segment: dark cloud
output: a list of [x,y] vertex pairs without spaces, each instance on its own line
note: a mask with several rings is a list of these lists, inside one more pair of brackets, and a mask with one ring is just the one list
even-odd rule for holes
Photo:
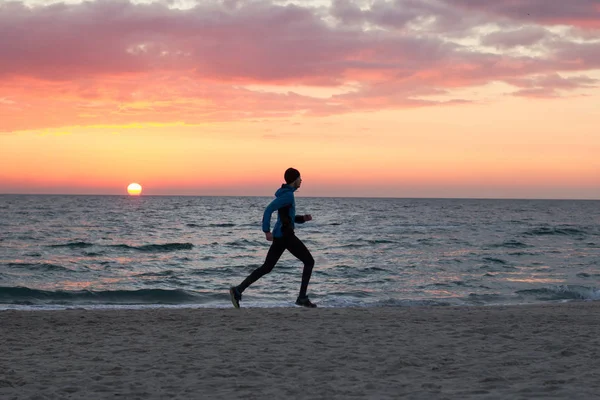
[[529,21],[547,25],[568,25],[594,29],[600,29],[600,2],[597,0],[572,0],[566,1],[544,0],[504,0],[492,1],[470,0],[440,0],[453,7],[461,7],[471,10],[475,10],[494,15],[502,16],[521,21]]

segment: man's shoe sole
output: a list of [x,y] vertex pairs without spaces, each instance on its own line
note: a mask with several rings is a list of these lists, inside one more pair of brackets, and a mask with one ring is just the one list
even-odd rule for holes
[[240,308],[239,301],[236,300],[235,295],[234,288],[230,288],[230,290],[229,290],[232,303],[234,307],[239,309]]
[[295,303],[298,307],[299,306],[306,308],[317,308],[317,305],[313,303],[310,303],[313,305],[308,305],[297,302]]

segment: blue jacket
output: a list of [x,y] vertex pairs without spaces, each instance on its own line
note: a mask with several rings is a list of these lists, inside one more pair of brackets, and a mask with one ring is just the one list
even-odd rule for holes
[[296,216],[294,192],[297,189],[284,183],[275,193],[276,197],[265,209],[262,221],[262,229],[265,233],[270,232],[270,225],[272,213],[277,210],[278,212],[277,220],[273,229],[273,237],[280,237],[293,235],[295,223],[304,223],[304,216]]

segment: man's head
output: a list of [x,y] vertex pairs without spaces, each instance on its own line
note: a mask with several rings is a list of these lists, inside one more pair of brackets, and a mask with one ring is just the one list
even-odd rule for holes
[[284,175],[285,183],[297,189],[298,188],[300,187],[302,180],[300,176],[300,172],[296,169],[292,168],[289,168],[285,171]]

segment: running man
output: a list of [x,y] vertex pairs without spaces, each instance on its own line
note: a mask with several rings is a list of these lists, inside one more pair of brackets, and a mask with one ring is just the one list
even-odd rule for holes
[[[239,308],[243,292],[253,283],[273,269],[285,250],[287,250],[304,264],[300,292],[295,304],[301,306],[313,308],[317,306],[309,300],[306,292],[314,264],[314,259],[309,251],[299,238],[294,235],[294,223],[302,223],[312,220],[311,214],[296,216],[294,192],[301,186],[302,181],[299,171],[293,168],[288,168],[284,174],[285,183],[275,193],[276,198],[266,207],[262,221],[262,229],[265,234],[266,240],[273,242],[268,251],[264,264],[255,270],[238,286],[230,288],[231,300],[235,308]],[[272,233],[270,230],[271,216],[274,211],[278,212],[277,220]]]

